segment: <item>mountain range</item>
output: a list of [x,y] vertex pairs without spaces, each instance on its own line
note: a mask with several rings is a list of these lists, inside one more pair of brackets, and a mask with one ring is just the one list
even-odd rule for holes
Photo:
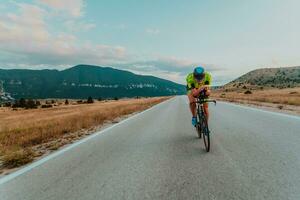
[[77,99],[91,97],[96,98],[130,97],[140,96],[147,97],[156,96],[179,95],[185,93],[185,86],[163,79],[151,76],[138,75],[127,71],[106,67],[87,65],[78,65],[61,71],[57,70],[39,70],[17,69],[6,70],[4,69],[0,69],[0,87],[3,87],[0,91],[8,93],[14,98],[32,98],[36,99],[45,98],[72,98]]

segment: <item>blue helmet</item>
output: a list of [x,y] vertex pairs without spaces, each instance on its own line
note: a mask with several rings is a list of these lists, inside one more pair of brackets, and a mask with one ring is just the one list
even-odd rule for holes
[[198,80],[202,80],[204,77],[205,76],[204,69],[202,66],[199,66],[195,68],[193,74],[194,74],[194,78]]

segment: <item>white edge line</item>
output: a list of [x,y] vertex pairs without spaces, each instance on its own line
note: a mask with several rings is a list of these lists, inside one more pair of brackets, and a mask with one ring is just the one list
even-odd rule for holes
[[164,104],[174,99],[176,97],[172,97],[171,99],[165,101],[151,107],[145,110],[125,119],[116,124],[113,125],[98,132],[93,133],[93,134],[74,143],[62,149],[52,153],[51,154],[24,167],[12,173],[1,178],[0,179],[0,185],[1,185],[25,173],[31,170],[36,167],[41,165],[46,162],[72,149],[77,146],[90,140],[100,135],[102,135],[106,132],[115,127],[125,123],[133,119],[138,117],[143,114],[154,109],[155,108]]
[[219,101],[220,103],[227,104],[238,107],[251,110],[258,111],[270,114],[277,115],[283,117],[287,117],[296,119],[300,120],[300,117],[299,116],[283,113],[281,113],[279,112],[266,110],[262,108],[255,108],[250,106],[252,105],[246,106],[248,105],[241,105],[234,103],[222,101]]

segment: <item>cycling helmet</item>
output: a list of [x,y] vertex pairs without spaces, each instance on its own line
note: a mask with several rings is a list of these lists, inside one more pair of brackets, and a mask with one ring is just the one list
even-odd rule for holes
[[200,81],[201,79],[202,81],[205,75],[204,70],[205,69],[201,66],[199,66],[195,68],[193,74],[194,74],[194,78]]

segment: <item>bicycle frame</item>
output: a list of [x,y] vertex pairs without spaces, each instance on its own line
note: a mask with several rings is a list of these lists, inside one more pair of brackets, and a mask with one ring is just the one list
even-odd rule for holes
[[216,106],[216,100],[201,98],[203,97],[199,97],[196,102],[197,116],[197,123],[196,127],[198,134],[199,138],[202,138],[203,135],[203,139],[206,151],[209,152],[210,148],[209,130],[207,122],[207,119],[205,115],[204,108],[204,103],[206,103],[213,102]]

